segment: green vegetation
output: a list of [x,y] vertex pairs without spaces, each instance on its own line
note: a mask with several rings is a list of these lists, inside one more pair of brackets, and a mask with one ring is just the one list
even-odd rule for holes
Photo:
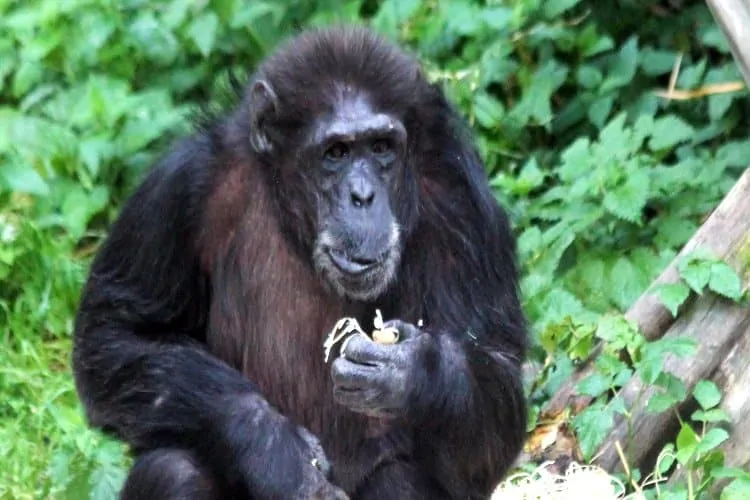
[[[606,343],[597,374],[578,388],[598,399],[573,422],[587,456],[608,432],[613,410],[604,411],[603,397],[626,382],[634,371],[669,390],[654,405],[664,408],[687,396],[681,384],[658,371],[665,351],[689,354],[690,345],[644,342],[620,314],[645,290],[731,186],[750,158],[747,91],[726,92],[688,100],[667,100],[653,91],[666,88],[678,60],[677,89],[741,81],[725,40],[703,2],[543,0],[384,0],[252,1],[235,0],[0,0],[0,338],[4,344],[0,352],[0,498],[113,498],[128,462],[122,446],[86,428],[70,374],[70,339],[75,309],[90,258],[121,203],[145,170],[174,138],[188,131],[186,118],[196,106],[218,98],[228,69],[250,72],[256,62],[296,27],[343,21],[365,22],[418,51],[433,78],[443,82],[475,128],[493,187],[511,212],[524,268],[523,293],[536,340],[532,358],[545,366],[528,391],[537,410],[597,339]],[[697,498],[716,476],[736,478],[724,494],[750,492],[750,474],[721,468],[721,458],[712,450],[727,437],[719,429],[706,431],[700,422],[719,419],[717,388],[703,382],[694,392],[703,410],[684,423],[672,448],[678,460],[704,475],[681,483],[660,498]],[[698,255],[680,268],[686,283],[659,291],[673,309],[693,290],[708,289],[734,299],[741,298],[736,277],[722,264]],[[614,353],[626,346],[636,364],[627,367]]]

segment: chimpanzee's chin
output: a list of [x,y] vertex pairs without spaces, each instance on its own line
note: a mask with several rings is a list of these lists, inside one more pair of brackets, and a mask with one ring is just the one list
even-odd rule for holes
[[374,301],[385,293],[394,280],[399,259],[399,251],[394,248],[387,252],[386,256],[364,270],[356,269],[357,272],[347,272],[335,264],[335,258],[328,257],[324,262],[320,262],[324,259],[316,259],[319,269],[325,276],[333,289],[341,296],[357,301],[367,302]]
[[369,302],[376,300],[385,293],[394,281],[401,257],[400,242],[400,232],[398,226],[394,221],[387,236],[387,241],[369,241],[367,245],[353,245],[350,238],[339,236],[329,231],[321,232],[315,246],[313,260],[317,270],[335,294],[351,300]]

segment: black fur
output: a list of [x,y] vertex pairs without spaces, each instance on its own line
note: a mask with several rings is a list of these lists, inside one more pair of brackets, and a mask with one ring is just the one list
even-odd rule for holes
[[[73,361],[77,388],[91,423],[128,442],[139,457],[122,497],[133,498],[179,498],[194,487],[206,498],[342,498],[335,484],[353,498],[486,498],[517,456],[525,435],[526,413],[520,366],[526,350],[526,325],[519,300],[514,239],[504,212],[493,197],[481,162],[464,125],[439,88],[424,81],[414,60],[362,29],[331,29],[306,33],[292,40],[261,66],[254,79],[270,82],[281,110],[263,121],[271,148],[253,151],[250,125],[255,119],[250,89],[234,112],[219,117],[176,146],[151,172],[124,207],[92,265],[77,318]],[[295,158],[301,135],[335,98],[334,87],[342,82],[368,93],[381,108],[400,117],[409,134],[408,166],[392,206],[403,232],[403,255],[394,284],[374,302],[360,303],[338,297],[321,286],[310,256],[317,229],[305,158]],[[411,395],[405,415],[391,419],[359,415],[333,403],[329,367],[322,362],[322,340],[339,317],[354,316],[369,327],[376,307],[388,318],[416,324],[419,319],[433,340],[411,372]]]

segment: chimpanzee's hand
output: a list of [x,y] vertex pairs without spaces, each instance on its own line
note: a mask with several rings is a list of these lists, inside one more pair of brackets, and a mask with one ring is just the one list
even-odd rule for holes
[[332,363],[333,394],[336,402],[354,411],[371,416],[396,416],[401,415],[409,401],[414,381],[418,375],[417,371],[422,365],[423,355],[435,339],[414,325],[398,320],[393,320],[385,323],[384,327],[396,328],[399,332],[399,341],[395,344],[379,344],[360,334],[356,334],[342,345],[341,355]]
[[330,472],[330,465],[318,439],[303,427],[297,427],[295,430],[302,441],[301,445],[303,472],[303,479],[300,487],[292,498],[302,500],[348,500],[348,496],[340,489],[329,482],[327,478]]
[[331,466],[317,437],[303,427],[297,425],[288,418],[274,410],[261,396],[253,395],[234,403],[232,413],[237,416],[233,423],[232,441],[239,447],[234,449],[241,481],[251,498],[286,498],[294,500],[348,500],[347,494],[328,481]]

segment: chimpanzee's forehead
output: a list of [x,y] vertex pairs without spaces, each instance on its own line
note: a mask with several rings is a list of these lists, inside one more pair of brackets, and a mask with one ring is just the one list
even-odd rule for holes
[[309,130],[309,140],[316,144],[324,143],[332,137],[345,141],[355,141],[359,135],[375,133],[392,133],[405,134],[400,118],[373,105],[371,100],[366,93],[355,91],[349,92],[342,90],[326,110],[319,114]]
[[370,96],[364,91],[349,84],[341,84],[332,104],[331,113],[341,120],[356,120],[375,112],[375,107]]
[[331,92],[327,94],[328,98],[320,115],[330,118],[334,116],[340,120],[356,120],[368,115],[379,114],[386,114],[397,118],[402,114],[403,108],[409,107],[407,103],[400,103],[395,99],[387,100],[375,90],[359,83],[335,82]]

